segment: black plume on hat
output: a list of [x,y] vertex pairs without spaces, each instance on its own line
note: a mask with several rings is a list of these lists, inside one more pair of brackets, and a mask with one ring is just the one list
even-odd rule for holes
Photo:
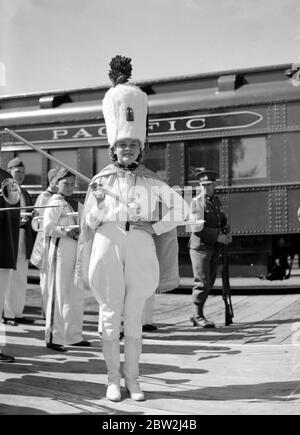
[[109,71],[109,77],[112,82],[114,86],[125,83],[130,79],[132,72],[131,58],[119,55],[116,55],[111,61],[109,65],[111,69]]

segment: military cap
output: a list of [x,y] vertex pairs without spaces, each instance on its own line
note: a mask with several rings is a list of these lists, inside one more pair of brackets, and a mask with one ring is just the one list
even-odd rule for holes
[[19,157],[17,157],[13,159],[8,162],[7,168],[10,169],[17,167],[24,167],[24,163],[22,161]]
[[218,174],[216,171],[211,170],[207,170],[204,168],[197,168],[199,169],[197,173],[196,174],[197,177],[199,177],[199,182],[202,184],[209,184],[215,182],[217,178]]

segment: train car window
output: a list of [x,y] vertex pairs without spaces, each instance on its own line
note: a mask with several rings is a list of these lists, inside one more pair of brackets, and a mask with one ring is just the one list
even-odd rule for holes
[[23,162],[25,166],[25,179],[23,184],[27,186],[34,186],[32,185],[41,186],[42,184],[42,176],[41,178],[42,170],[42,155],[34,151],[26,151],[24,152],[18,152],[18,156]]
[[98,172],[112,162],[109,156],[109,152],[107,147],[101,147],[99,148],[95,148],[95,156],[94,160],[95,164],[95,168],[93,168],[94,172],[94,174],[97,174]]
[[201,167],[219,172],[220,148],[221,143],[222,139],[203,139],[195,141],[189,141],[185,142],[186,146],[186,161],[187,175],[188,181],[198,181],[198,178],[196,176],[197,168]]
[[143,158],[143,164],[157,174],[163,181],[167,182],[167,147],[166,143],[150,143],[147,150],[145,152]]
[[262,136],[257,137],[239,137],[229,138],[229,144],[231,156],[230,155],[231,165],[231,175],[232,183],[235,184],[239,182],[251,179],[251,182],[257,182],[264,181],[267,176],[267,144],[266,137]]
[[[54,150],[48,151],[53,157],[60,161],[77,170],[77,165],[78,167],[77,160],[77,150],[71,150],[67,149],[65,150]],[[51,160],[49,160],[49,169],[51,169],[59,165],[56,164],[56,163]]]

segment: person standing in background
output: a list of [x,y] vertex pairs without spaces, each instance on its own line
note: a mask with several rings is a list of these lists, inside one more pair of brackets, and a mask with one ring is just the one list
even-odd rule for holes
[[[5,297],[4,314],[4,323],[15,326],[19,323],[28,324],[32,324],[34,320],[23,317],[23,313],[26,301],[27,279],[29,261],[35,240],[35,233],[31,227],[31,219],[26,216],[22,217],[22,209],[19,230],[19,239],[17,263],[16,269],[12,274],[11,288],[7,292]],[[21,207],[34,205],[28,191],[21,187],[21,186],[25,178],[25,167],[22,161],[18,156],[8,163],[8,170],[19,186],[21,191],[20,205]]]
[[203,219],[204,224],[192,226],[193,231],[189,240],[190,256],[192,264],[194,279],[194,285],[192,295],[195,311],[191,319],[193,326],[198,326],[204,328],[215,328],[215,324],[211,321],[207,320],[203,312],[205,303],[214,284],[216,277],[219,257],[221,244],[227,244],[231,243],[232,238],[230,234],[225,234],[225,229],[227,226],[227,219],[222,210],[221,203],[218,197],[214,195],[216,185],[217,173],[214,171],[201,168],[198,173],[200,185],[202,189],[201,193],[191,201],[190,210],[190,220]]
[[54,207],[45,208],[44,219],[44,226],[45,236],[50,238],[48,249],[48,284],[49,294],[46,315],[46,325],[45,336],[46,346],[53,350],[62,352],[66,351],[64,345],[73,346],[86,347],[92,345],[82,337],[84,302],[84,292],[74,284],[74,275],[76,259],[78,231],[73,225],[77,225],[77,218],[69,213],[73,213],[78,211],[78,202],[71,198],[75,187],[75,176],[66,169],[61,168],[56,175],[57,193],[52,196],[48,204]]
[[[45,239],[44,235],[44,231],[39,231],[36,238],[32,253],[30,260],[33,265],[39,269],[40,275],[40,284],[42,300],[42,308],[44,316],[45,317],[47,307],[48,295],[47,271],[46,264],[46,259],[43,258],[44,247]],[[47,205],[53,195],[57,193],[56,176],[60,168],[56,167],[48,171],[48,180],[49,184],[47,189],[38,196],[35,203],[35,207],[38,207]],[[44,216],[45,208],[35,208],[35,216]]]
[[[10,211],[0,211],[0,244],[1,248],[0,253],[0,312],[1,317],[4,307],[5,295],[9,288],[10,290],[13,270],[16,268],[17,260],[19,234],[20,210],[14,210]],[[8,355],[4,353],[5,341],[5,330],[3,326],[0,339],[0,363],[12,363],[15,361],[14,357]],[[12,179],[11,175],[0,167],[0,183],[7,179]],[[5,208],[13,204],[8,204],[3,196],[3,192],[1,192],[0,199],[0,208]],[[0,145],[0,159],[1,157],[1,143]]]

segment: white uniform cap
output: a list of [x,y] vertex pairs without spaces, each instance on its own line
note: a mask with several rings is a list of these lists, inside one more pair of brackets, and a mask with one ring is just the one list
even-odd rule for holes
[[143,151],[146,138],[147,124],[147,95],[141,89],[134,85],[127,83],[123,84],[118,84],[114,87],[110,88],[106,93],[103,100],[103,104],[102,108],[106,126],[108,142],[111,148],[115,145],[117,141],[125,139],[139,139],[141,148]]

